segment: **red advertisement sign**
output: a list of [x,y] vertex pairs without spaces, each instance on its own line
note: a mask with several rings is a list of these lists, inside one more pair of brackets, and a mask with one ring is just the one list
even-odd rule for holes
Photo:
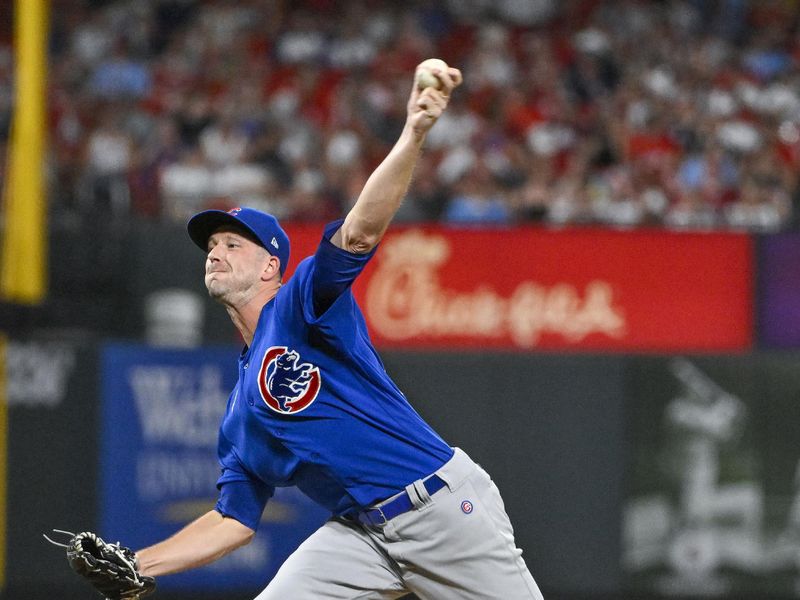
[[[501,230],[468,230],[428,227],[393,229],[386,235],[377,254],[353,288],[369,324],[372,338],[378,347],[430,349],[589,350],[647,352],[738,351],[751,347],[753,324],[753,281],[752,240],[746,235],[722,233],[695,234],[657,231],[559,230],[524,228]],[[288,228],[293,245],[290,271],[300,258],[314,252],[321,233],[321,227]]]

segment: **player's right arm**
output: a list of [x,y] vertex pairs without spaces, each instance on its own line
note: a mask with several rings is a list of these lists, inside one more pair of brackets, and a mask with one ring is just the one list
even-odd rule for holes
[[441,85],[441,89],[430,87],[420,90],[414,82],[407,104],[407,116],[405,125],[394,147],[370,176],[353,207],[348,213],[341,227],[330,239],[333,244],[351,253],[366,254],[376,247],[383,236],[407,191],[413,171],[421,153],[423,144],[429,131],[445,110],[451,93],[462,81],[462,73],[454,67],[446,70],[436,70],[435,75]]
[[335,301],[347,290],[366,264],[383,236],[405,195],[428,132],[446,108],[451,93],[462,81],[461,72],[453,67],[446,70],[438,70],[434,73],[441,85],[441,89],[430,87],[420,90],[414,82],[407,104],[407,119],[399,138],[389,153],[370,176],[357,200],[343,221],[333,223],[326,227],[322,243],[316,255],[312,279],[313,313],[305,316],[312,321],[322,316]]
[[152,546],[140,550],[136,553],[140,574],[153,577],[187,570],[203,566],[220,558],[251,541],[254,535],[254,530],[232,518],[224,516],[215,510],[211,510],[191,523],[169,538]]

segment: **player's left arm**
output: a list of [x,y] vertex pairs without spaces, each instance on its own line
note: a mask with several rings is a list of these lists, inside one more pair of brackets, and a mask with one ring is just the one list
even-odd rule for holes
[[407,106],[407,116],[404,128],[398,140],[388,155],[370,176],[356,202],[347,215],[341,227],[331,238],[331,242],[338,247],[356,254],[367,254],[379,243],[406,194],[414,168],[420,155],[427,134],[446,108],[451,93],[462,81],[462,75],[458,69],[450,67],[446,70],[438,69],[433,73],[441,83],[441,90],[430,87],[420,90],[414,82]]
[[140,574],[148,576],[156,576],[184,571],[202,566],[217,560],[237,548],[250,542],[254,534],[253,530],[232,518],[224,516],[215,510],[211,510],[188,525],[171,537],[154,545],[136,552]]

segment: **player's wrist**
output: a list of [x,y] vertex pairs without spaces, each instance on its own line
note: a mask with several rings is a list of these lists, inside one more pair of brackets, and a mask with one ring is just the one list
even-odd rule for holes
[[153,561],[148,561],[146,557],[140,555],[141,550],[134,554],[134,566],[138,573],[142,576],[154,576],[154,573],[152,573],[153,568]]
[[420,128],[412,116],[409,116],[406,122],[398,143],[402,146],[405,143],[413,145],[418,152],[421,150],[427,136],[428,129]]

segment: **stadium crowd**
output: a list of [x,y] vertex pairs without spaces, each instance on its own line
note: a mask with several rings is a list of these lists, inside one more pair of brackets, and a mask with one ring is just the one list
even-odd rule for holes
[[[143,1],[53,0],[49,82],[51,195],[54,214],[61,219],[105,211],[122,220],[130,216],[183,220],[200,208],[250,204],[291,220],[328,220],[344,213],[379,160],[387,153],[402,124],[411,73],[418,61],[434,55],[463,70],[466,81],[429,137],[427,150],[398,219],[470,225],[498,225],[540,221],[551,225],[596,224],[618,227],[659,226],[682,229],[730,228],[766,232],[794,227],[800,168],[800,33],[797,3],[784,0],[655,1],[635,0],[310,0],[294,2],[266,0],[155,0]],[[5,143],[11,109],[12,60],[10,44],[0,47],[0,129]]]

